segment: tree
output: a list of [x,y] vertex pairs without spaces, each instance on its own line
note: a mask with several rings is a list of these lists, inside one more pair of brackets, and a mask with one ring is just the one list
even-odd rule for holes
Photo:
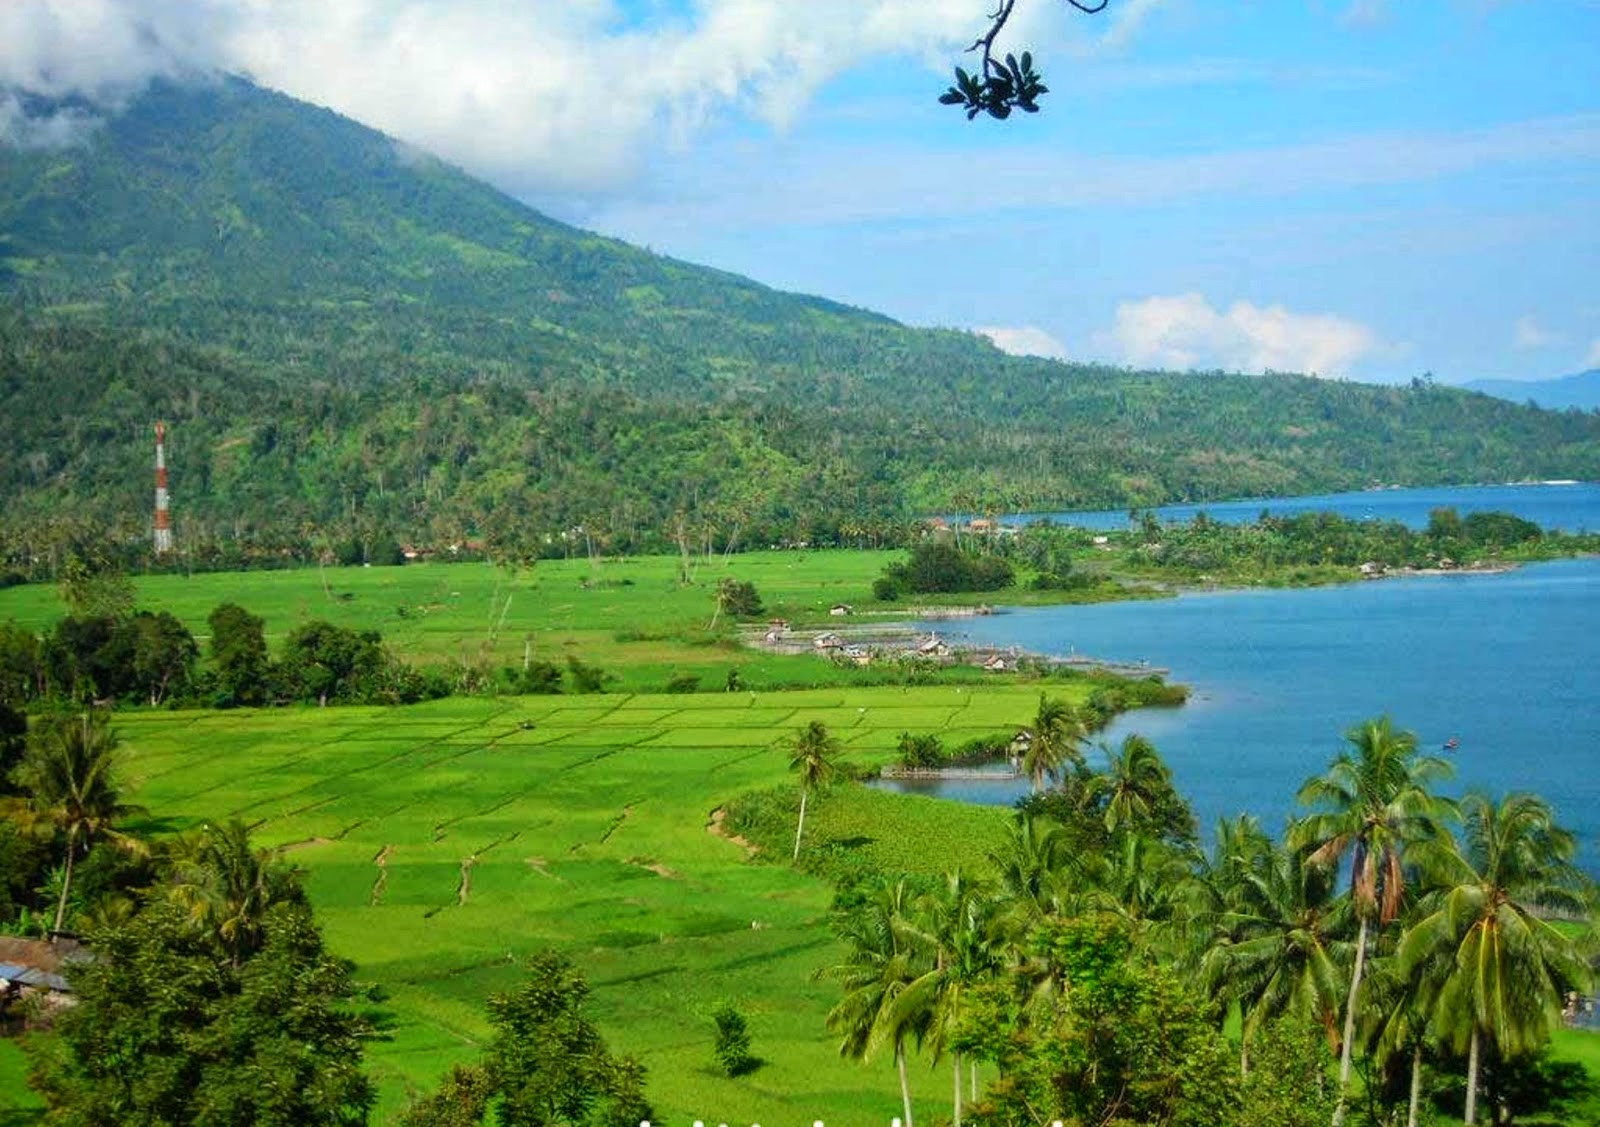
[[[1013,14],[1017,0],[999,0],[997,8],[991,13],[989,27],[968,50],[980,52],[980,67],[970,76],[962,67],[955,67],[956,83],[939,99],[942,104],[962,106],[970,120],[982,113],[999,120],[1007,119],[1014,108],[1029,113],[1038,112],[1037,98],[1049,91],[1033,68],[1031,54],[1025,51],[1020,58],[1007,53],[1003,61],[995,57],[994,44]],[[1109,0],[1064,0],[1082,13],[1093,14],[1106,9]]]
[[832,927],[846,946],[845,960],[818,973],[841,981],[845,993],[825,1017],[828,1030],[841,1035],[840,1056],[865,1061],[886,1045],[892,1046],[901,1090],[905,1127],[915,1127],[905,1060],[906,1041],[915,1034],[924,1015],[896,1005],[901,995],[925,969],[925,951],[921,951],[907,922],[915,892],[904,877],[892,882],[880,879],[861,903],[834,914]]
[[944,885],[918,900],[911,924],[918,939],[931,951],[931,966],[907,985],[895,1000],[895,1023],[924,1030],[922,1038],[937,1062],[947,1050],[951,1051],[954,1082],[952,1124],[960,1127],[962,1119],[962,1029],[967,1016],[967,1003],[971,993],[998,973],[1001,967],[1000,903],[986,884],[977,882],[958,871],[947,875]]
[[718,611],[735,617],[753,617],[762,614],[764,610],[761,598],[753,582],[736,580],[728,577],[721,580],[717,587]]
[[290,682],[298,688],[297,694],[305,699],[316,699],[323,707],[332,699],[353,695],[359,680],[378,672],[384,661],[380,647],[381,637],[375,632],[356,632],[321,621],[313,621],[294,630],[285,641],[283,665]]
[[791,757],[789,766],[790,770],[797,773],[800,791],[800,804],[793,855],[796,861],[799,855],[808,800],[812,792],[826,785],[832,778],[837,769],[837,761],[841,751],[838,740],[830,734],[823,722],[812,720],[790,740]]
[[644,1068],[630,1058],[612,1056],[595,1024],[582,1012],[591,988],[566,957],[546,951],[528,960],[526,981],[517,989],[490,997],[488,1009],[496,1034],[483,1059],[501,1127],[607,1127],[649,1119],[652,1113],[643,1092]]
[[1335,1127],[1342,1123],[1347,1103],[1357,1008],[1371,922],[1385,926],[1398,916],[1404,892],[1404,856],[1408,847],[1438,833],[1437,821],[1450,805],[1428,793],[1428,784],[1451,774],[1451,765],[1435,757],[1417,755],[1415,735],[1395,729],[1387,716],[1359,724],[1346,734],[1350,749],[1336,757],[1324,775],[1307,780],[1297,796],[1302,804],[1329,808],[1310,815],[1296,827],[1291,845],[1312,849],[1310,859],[1316,864],[1336,865],[1347,852],[1351,855],[1350,892],[1359,921],[1356,953],[1350,979],[1340,1051],[1339,1098],[1333,1121]]
[[211,933],[195,929],[176,904],[157,901],[125,925],[94,935],[95,958],[70,972],[77,1003],[58,1018],[56,1040],[37,1054],[29,1078],[52,1111],[52,1123],[231,1124],[240,1127],[348,1127],[366,1122],[374,1091],[359,1066],[366,1025],[345,1007],[354,994],[347,964],[328,956],[305,904],[278,904],[265,917],[261,948],[236,967]]
[[128,637],[126,666],[129,678],[154,707],[171,693],[184,691],[191,681],[198,648],[193,636],[184,624],[168,611],[153,613],[141,610],[120,626],[118,632]]
[[991,1029],[985,1039],[1002,1075],[973,1110],[983,1124],[1062,1121],[1085,1124],[1164,1124],[1170,1127],[1207,1127],[1236,1121],[1240,1082],[1213,1008],[1171,970],[1154,963],[1124,922],[1106,915],[1040,922],[1028,935],[1029,960],[1038,970],[1043,985],[1019,1003],[984,1017]]
[[1117,750],[1108,754],[1108,771],[1093,778],[1090,792],[1103,804],[1106,830],[1112,834],[1122,830],[1142,831],[1172,842],[1192,842],[1195,836],[1194,818],[1175,786],[1171,773],[1153,743],[1134,732],[1125,737]]
[[207,618],[211,633],[209,649],[216,668],[221,689],[233,703],[245,705],[262,703],[266,699],[269,658],[264,632],[264,620],[234,603],[224,603],[214,609]]
[[1249,1073],[1251,1044],[1264,1028],[1283,1018],[1322,1029],[1331,1044],[1336,1034],[1343,977],[1341,966],[1348,952],[1347,913],[1341,913],[1335,898],[1337,882],[1323,867],[1307,863],[1304,852],[1281,847],[1263,839],[1259,850],[1249,848],[1255,839],[1245,838],[1246,853],[1238,853],[1212,868],[1229,873],[1220,910],[1212,915],[1216,937],[1202,959],[1203,974],[1214,994],[1239,1004],[1242,1013],[1241,1072]]
[[477,1127],[483,1120],[493,1094],[486,1073],[481,1066],[457,1066],[452,1067],[443,1080],[439,1091],[425,1097],[413,1098],[400,1118],[400,1127]]
[[292,871],[278,862],[275,850],[251,847],[247,825],[235,818],[220,826],[205,825],[197,835],[179,842],[176,848],[171,895],[195,923],[213,934],[236,968],[260,948],[264,940],[264,925],[267,914],[276,903],[304,903],[304,895]]
[[751,1038],[746,1017],[732,1002],[726,1002],[716,1008],[712,1016],[716,1032],[713,1053],[718,1066],[727,1076],[735,1078],[747,1074],[759,1066],[761,1062],[751,1053]]
[[103,711],[86,710],[82,714],[42,717],[30,733],[26,753],[12,775],[24,793],[19,811],[28,823],[65,836],[65,861],[53,929],[60,932],[64,925],[75,861],[97,839],[105,838],[130,851],[142,851],[145,847],[136,839],[115,829],[114,823],[143,810],[121,802],[115,777],[117,742]]
[[1452,839],[1432,856],[1437,885],[1430,902],[1432,911],[1405,935],[1399,955],[1404,972],[1444,953],[1449,963],[1435,1002],[1434,1025],[1455,1048],[1469,1053],[1464,1123],[1475,1123],[1481,1055],[1485,1049],[1504,1059],[1523,1056],[1542,1046],[1560,1020],[1561,1007],[1570,991],[1587,991],[1593,975],[1574,943],[1541,913],[1548,910],[1585,913],[1592,907],[1593,886],[1573,864],[1575,838],[1556,824],[1549,806],[1539,797],[1513,794],[1496,803],[1478,794],[1463,800],[1465,849]]
[[1034,792],[1042,790],[1045,780],[1056,776],[1064,765],[1069,764],[1080,771],[1085,767],[1079,744],[1086,732],[1084,723],[1073,707],[1062,699],[1048,697],[1042,692],[1029,736],[1028,745],[1022,759],[1022,768],[1031,780]]

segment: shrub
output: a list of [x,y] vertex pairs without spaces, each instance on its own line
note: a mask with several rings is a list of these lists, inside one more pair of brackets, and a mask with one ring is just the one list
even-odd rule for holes
[[697,674],[685,673],[679,673],[672,676],[666,684],[665,689],[666,693],[693,693],[698,691],[700,683],[700,678]]
[[716,1031],[714,1054],[718,1067],[729,1077],[738,1077],[755,1070],[761,1062],[751,1052],[751,1039],[746,1018],[738,1008],[728,1001],[719,1006],[713,1015]]
[[940,766],[944,761],[945,757],[942,743],[936,735],[905,732],[899,738],[898,749],[901,765],[910,768],[935,767]]

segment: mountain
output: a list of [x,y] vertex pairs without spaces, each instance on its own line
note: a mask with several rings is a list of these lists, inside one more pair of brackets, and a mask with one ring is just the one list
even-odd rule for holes
[[1525,381],[1484,379],[1469,382],[1463,385],[1467,389],[1514,402],[1530,402],[1544,408],[1555,410],[1574,408],[1585,410],[1600,409],[1600,369],[1591,369],[1584,372],[1554,379]]
[[0,152],[0,405],[11,435],[0,447],[0,496],[12,546],[73,519],[138,541],[147,522],[151,420],[167,419],[179,539],[223,551],[380,532],[435,542],[485,533],[553,551],[576,525],[621,549],[657,546],[684,535],[766,541],[872,537],[917,513],[947,509],[1139,504],[1399,484],[1600,476],[1600,418],[1549,413],[1422,381],[1400,389],[1302,377],[1140,372],[1006,356],[974,333],[910,328],[879,315],[682,262],[562,224],[435,160],[344,118],[233,78],[200,83],[155,83],[75,147]]

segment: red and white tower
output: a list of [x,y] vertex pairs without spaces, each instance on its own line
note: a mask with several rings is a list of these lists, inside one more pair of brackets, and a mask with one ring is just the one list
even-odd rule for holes
[[155,424],[156,445],[155,450],[155,471],[156,479],[154,525],[154,549],[157,554],[171,552],[173,545],[169,504],[168,477],[165,458],[165,424],[157,420]]

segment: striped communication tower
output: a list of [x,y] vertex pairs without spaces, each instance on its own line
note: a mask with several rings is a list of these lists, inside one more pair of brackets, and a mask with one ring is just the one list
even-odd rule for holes
[[173,546],[169,502],[168,479],[165,457],[165,424],[157,420],[155,424],[155,473],[156,477],[154,527],[154,549],[157,554],[170,552]]

